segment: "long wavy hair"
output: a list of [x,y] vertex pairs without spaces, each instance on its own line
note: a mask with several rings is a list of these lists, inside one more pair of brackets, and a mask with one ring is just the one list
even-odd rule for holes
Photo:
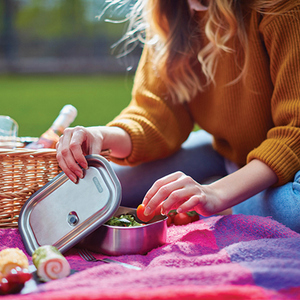
[[[146,43],[150,51],[154,51],[156,55],[152,55],[155,68],[166,85],[174,100],[181,103],[190,100],[198,91],[202,91],[205,87],[214,82],[215,72],[219,57],[222,52],[231,53],[237,50],[228,46],[228,41],[234,37],[243,53],[244,61],[240,68],[240,75],[231,84],[245,78],[249,62],[247,33],[244,22],[244,14],[251,9],[263,14],[280,14],[295,5],[295,1],[279,0],[208,0],[208,10],[203,20],[204,32],[199,32],[199,21],[192,17],[187,0],[138,0],[133,2],[129,0],[106,0],[108,4],[106,9],[116,5],[120,7],[129,3],[130,11],[127,17],[128,23],[128,28],[120,42],[124,42],[125,55],[135,47],[138,42]],[[194,68],[195,56],[201,65],[204,77],[202,81],[196,73]],[[203,40],[207,41],[204,45]]]

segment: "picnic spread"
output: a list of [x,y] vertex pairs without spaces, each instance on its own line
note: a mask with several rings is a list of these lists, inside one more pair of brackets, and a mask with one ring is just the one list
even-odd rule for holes
[[[44,212],[50,212],[51,217],[63,212],[62,197],[52,197],[53,205],[47,204],[48,199],[58,186],[65,186],[69,192],[69,183],[60,172],[55,159],[55,152],[51,150],[20,150],[1,151],[2,161],[0,165],[2,171],[0,229],[0,251],[11,248],[18,248],[27,257],[31,274],[30,279],[24,275],[28,279],[21,290],[14,294],[2,295],[3,299],[13,300],[68,299],[186,299],[300,299],[300,235],[269,217],[238,215],[221,215],[203,218],[188,224],[154,227],[156,223],[160,225],[167,220],[163,218],[153,224],[155,236],[149,235],[148,241],[155,240],[156,236],[163,232],[162,238],[155,244],[148,245],[146,252],[126,254],[121,252],[122,244],[113,253],[111,248],[118,244],[112,238],[117,232],[110,233],[105,255],[99,247],[90,253],[98,259],[105,259],[106,261],[86,261],[80,253],[82,246],[76,234],[65,233],[69,238],[67,248],[57,243],[63,253],[65,266],[71,269],[60,278],[43,282],[37,275],[37,270],[33,263],[34,259],[29,250],[33,250],[44,241],[53,228],[46,224],[52,220]],[[99,182],[93,177],[103,176],[109,181],[109,170],[99,163],[98,158],[94,157],[91,161],[93,180],[99,193],[107,188],[100,178]],[[84,213],[99,214],[99,219],[95,219],[92,224],[97,225],[98,220],[102,218],[103,206],[93,207],[86,202],[89,198],[96,202],[95,197],[87,197],[84,202]],[[57,229],[67,228],[66,224],[80,226],[75,213],[63,218],[62,223],[55,223]],[[108,203],[114,209],[118,207],[120,199],[113,193],[103,193],[108,197],[103,203],[105,209],[109,210]],[[134,244],[125,246],[137,250],[144,241],[136,233]],[[71,203],[82,205],[80,197],[74,201],[74,197],[79,193],[73,191]],[[61,241],[63,237],[58,229],[55,234],[50,237]],[[90,242],[96,242],[102,234],[100,230]],[[23,223],[17,220],[23,209]],[[85,186],[86,176],[77,187]],[[114,186],[112,181],[108,187],[112,191]],[[89,230],[89,225],[78,231]],[[59,181],[59,185],[50,185]],[[67,205],[65,213],[70,211]],[[107,263],[108,259],[115,261]],[[117,199],[110,199],[110,195]],[[38,216],[43,212],[43,217]],[[140,226],[135,228],[144,229]]]
[[[70,276],[45,283],[37,284],[33,290],[27,289],[28,294],[24,294],[31,281],[27,282],[20,294],[2,296],[6,299],[12,300],[39,299],[214,299],[300,299],[300,235],[268,217],[263,217],[239,215],[228,215],[204,218],[190,224],[179,226],[172,225],[167,228],[167,239],[165,244],[150,251],[143,255],[125,255],[110,257],[115,260],[133,265],[141,268],[141,270],[128,269],[116,263],[88,262],[80,258],[77,247],[70,248],[64,255],[68,261],[73,271]],[[8,247],[17,247],[26,253],[18,228],[2,228],[0,232],[0,251]],[[98,253],[92,253],[98,258],[108,257]],[[30,264],[32,258],[27,254]]]

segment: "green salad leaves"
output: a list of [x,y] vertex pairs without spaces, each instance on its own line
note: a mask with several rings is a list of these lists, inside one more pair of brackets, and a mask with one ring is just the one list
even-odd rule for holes
[[118,217],[113,217],[106,222],[105,224],[112,226],[126,227],[141,226],[144,224],[139,223],[135,220],[134,216],[129,214],[123,214],[125,215],[121,215]]

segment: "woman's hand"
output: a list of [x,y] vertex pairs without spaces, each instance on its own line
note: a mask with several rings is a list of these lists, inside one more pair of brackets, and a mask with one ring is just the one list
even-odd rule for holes
[[143,204],[146,205],[145,215],[150,214],[158,206],[162,203],[161,207],[162,213],[166,214],[171,210],[175,209],[179,212],[184,212],[194,210],[198,213],[204,216],[209,216],[221,210],[219,197],[209,185],[201,185],[188,176],[181,172],[175,172],[156,181],[144,197]]
[[180,172],[174,173],[157,180],[144,197],[143,203],[146,207],[144,215],[148,215],[160,205],[164,214],[175,208],[179,212],[184,212],[194,210],[204,216],[209,216],[215,214],[242,202],[276,183],[278,179],[273,170],[261,161],[255,159],[250,162],[239,170],[208,185],[201,185],[188,176]]
[[85,156],[91,154],[100,154],[103,149],[110,149],[112,157],[124,158],[130,155],[132,146],[130,137],[123,129],[116,127],[108,127],[104,126],[92,127],[86,127],[78,126],[73,128],[67,128],[64,132],[56,146],[57,152],[57,159],[61,168],[65,173],[73,182],[77,182],[77,179],[83,177],[83,172],[81,168],[86,169],[88,166]]

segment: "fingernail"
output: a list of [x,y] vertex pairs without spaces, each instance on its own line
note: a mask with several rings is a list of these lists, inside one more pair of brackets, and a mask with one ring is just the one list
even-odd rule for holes
[[146,216],[148,216],[151,212],[151,208],[147,206],[145,209],[144,214]]
[[183,209],[182,211],[182,208],[178,208],[177,211],[177,213],[182,213]]
[[79,171],[77,171],[74,173],[78,176],[77,177],[82,179],[83,177],[83,173]]
[[69,177],[72,182],[77,183],[77,177],[73,175],[70,175]]

